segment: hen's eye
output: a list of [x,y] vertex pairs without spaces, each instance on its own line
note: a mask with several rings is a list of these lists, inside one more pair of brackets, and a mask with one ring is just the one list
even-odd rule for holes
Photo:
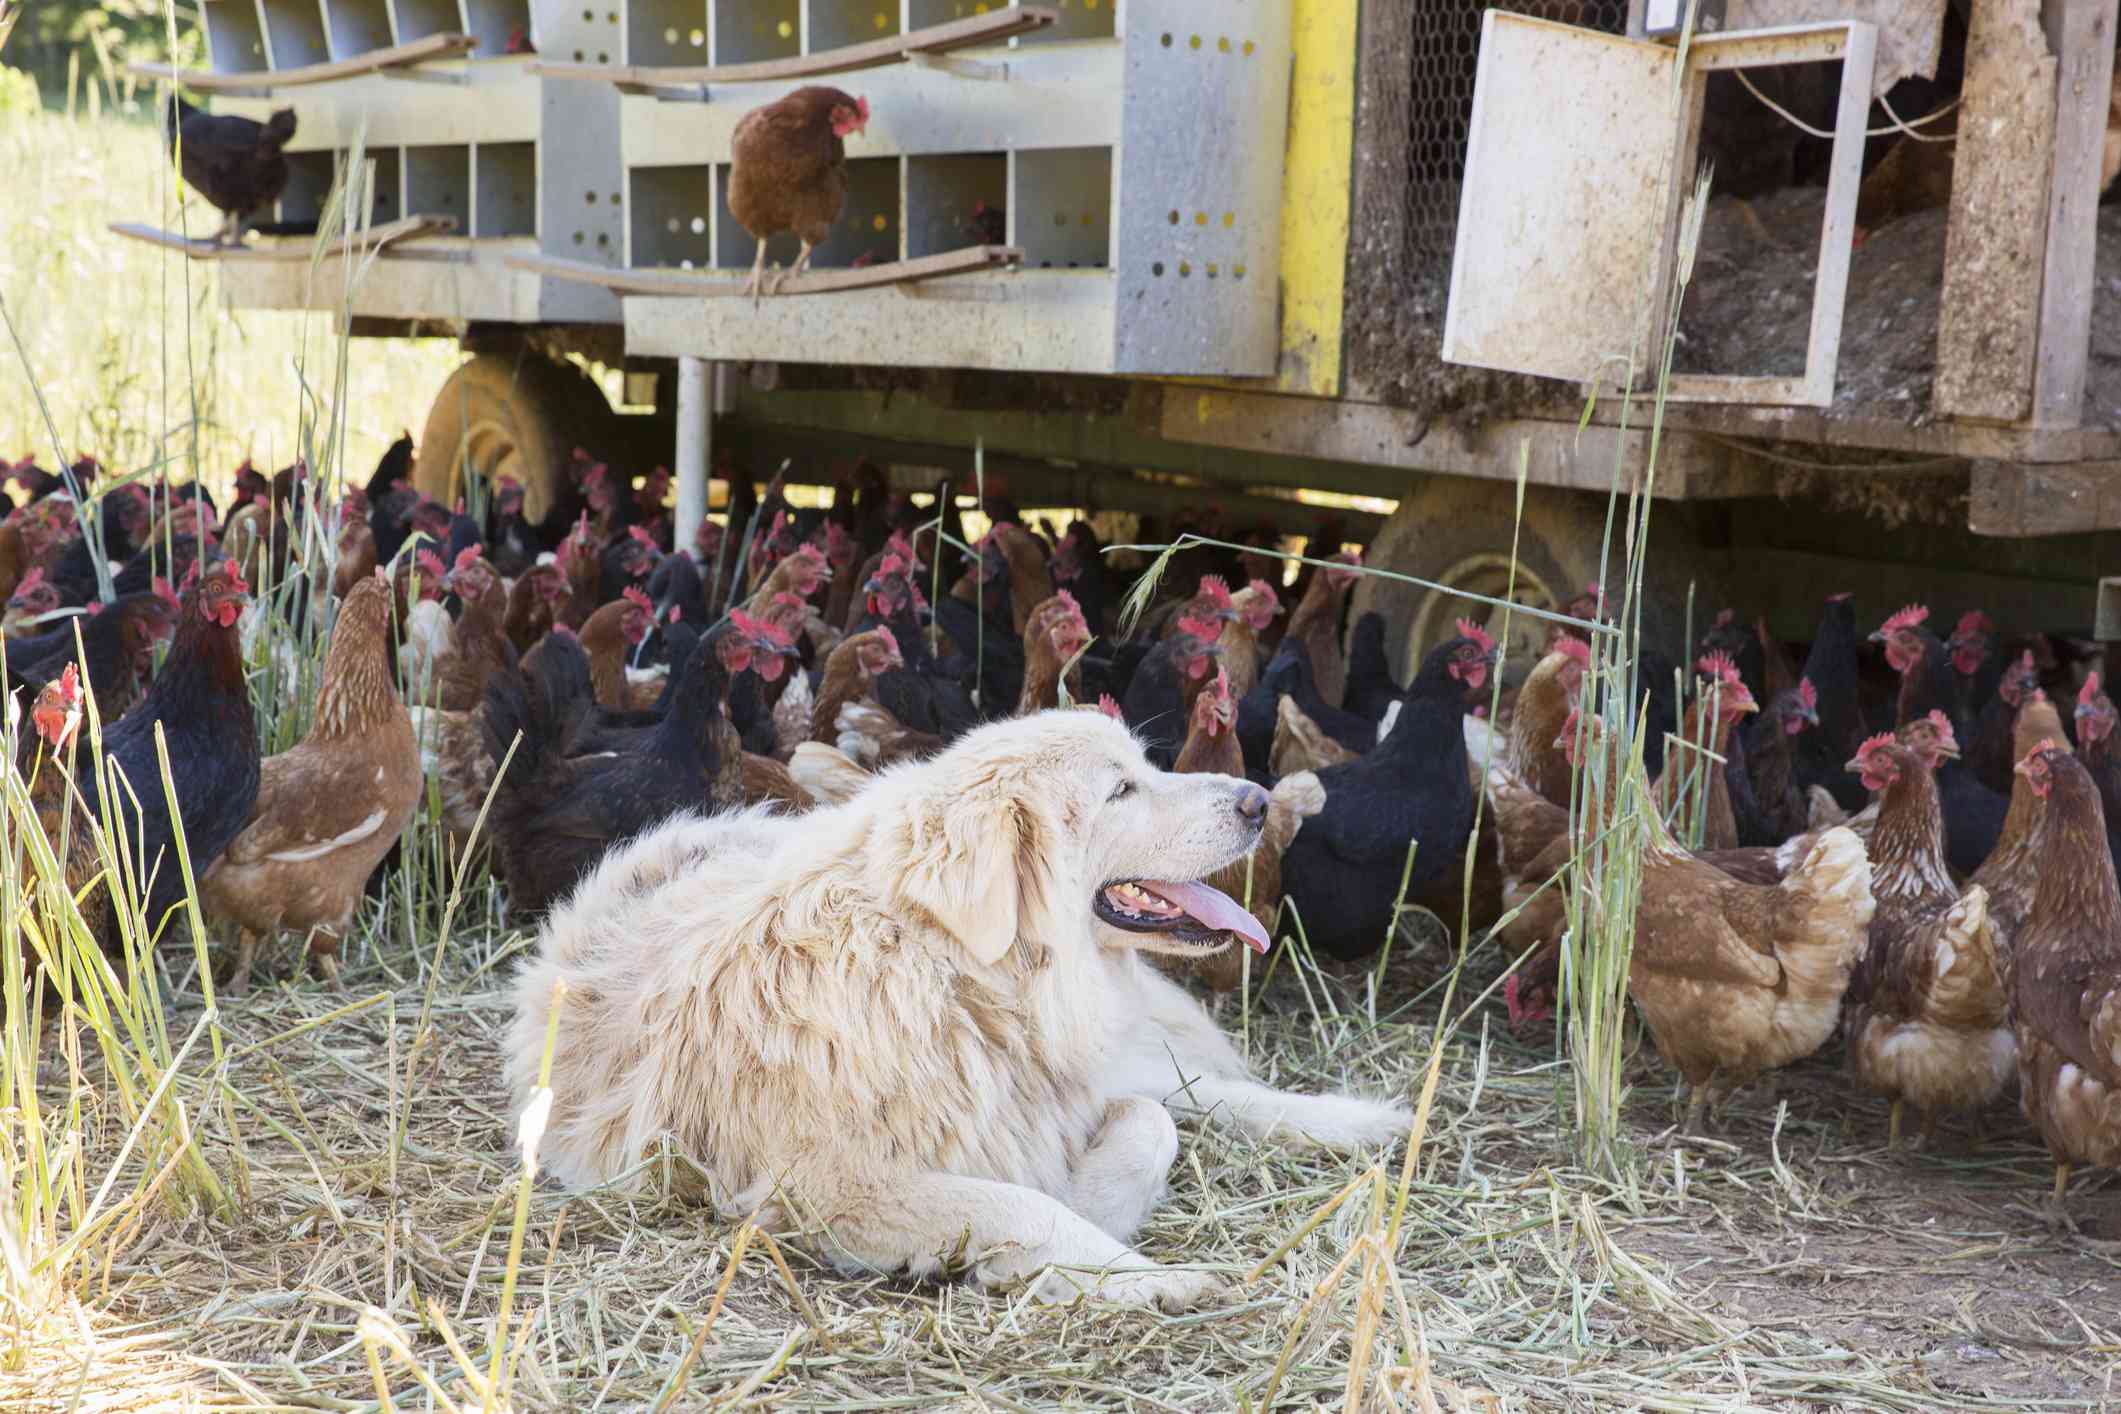
[[1135,783],[1130,780],[1122,780],[1114,789],[1108,799],[1112,803],[1128,797],[1135,791]]

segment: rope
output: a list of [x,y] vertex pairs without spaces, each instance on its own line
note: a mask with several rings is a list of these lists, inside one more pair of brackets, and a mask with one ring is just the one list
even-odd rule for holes
[[[1902,121],[1884,97],[1880,96],[1878,101],[1891,120],[1888,125],[1864,131],[1865,138],[1899,132],[1915,141],[1940,143],[1954,141],[1957,133],[1929,136],[1913,130],[1932,123],[1954,111],[1962,101],[1956,96],[1933,112],[1911,123]],[[1787,122],[1813,137],[1830,140],[1837,137],[1836,132],[1821,129],[1803,121],[1760,91],[1743,69],[1731,69],[1732,73],[1753,97]]]

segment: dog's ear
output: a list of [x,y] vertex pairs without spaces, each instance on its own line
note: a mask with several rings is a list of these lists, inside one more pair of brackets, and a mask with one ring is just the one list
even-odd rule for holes
[[1027,911],[1043,909],[1045,892],[1036,815],[1020,801],[991,788],[964,792],[938,792],[910,812],[906,866],[897,884],[901,897],[929,913],[982,964],[993,965],[1006,954],[1026,921]]

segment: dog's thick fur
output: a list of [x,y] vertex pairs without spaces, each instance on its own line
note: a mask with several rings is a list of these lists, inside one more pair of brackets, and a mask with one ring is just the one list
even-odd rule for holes
[[517,988],[507,1067],[519,1108],[536,1082],[555,982],[566,982],[540,1163],[568,1185],[638,1185],[646,1161],[666,1142],[699,1166],[724,1213],[793,1217],[828,1229],[831,1256],[849,1266],[926,1274],[962,1260],[990,1285],[1027,1280],[1047,1299],[1093,1289],[1106,1298],[1179,1309],[1213,1289],[1204,1275],[1154,1267],[1126,1244],[1161,1194],[1179,1143],[1170,1110],[1340,1148],[1384,1144],[1406,1131],[1405,1109],[1356,1097],[1291,1095],[1257,1084],[1199,1004],[1145,964],[1137,949],[1176,944],[1098,921],[1091,902],[1105,884],[1139,878],[1198,880],[1252,848],[1264,802],[1256,786],[1226,777],[1156,772],[1123,726],[1097,712],[1060,710],[979,728],[938,758],[887,772],[849,802],[794,818],[759,812],[672,821],[611,854],[549,918]]

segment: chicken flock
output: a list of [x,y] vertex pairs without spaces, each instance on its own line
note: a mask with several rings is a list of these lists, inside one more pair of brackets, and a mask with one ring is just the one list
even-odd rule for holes
[[[1416,906],[1497,934],[1518,962],[1505,990],[1513,1027],[1547,1017],[1567,984],[1568,863],[1618,816],[1626,755],[1605,739],[1589,640],[1602,600],[1588,591],[1520,682],[1504,689],[1489,628],[1464,618],[1397,683],[1378,614],[1348,614],[1361,554],[1326,520],[1292,584],[1264,531],[1241,553],[1192,542],[1168,556],[1138,616],[1120,613],[1141,570],[1120,570],[1087,521],[1044,524],[991,497],[985,536],[969,542],[946,484],[924,509],[866,462],[841,476],[822,511],[733,476],[729,517],[674,547],[668,473],[631,477],[577,450],[537,523],[504,477],[475,516],[414,490],[407,437],[333,504],[299,463],[270,476],[244,464],[225,520],[202,491],[129,482],[97,494],[93,459],[54,475],[28,459],[6,470],[20,500],[0,524],[7,679],[29,725],[16,765],[52,845],[46,864],[121,968],[140,914],[110,906],[112,857],[153,934],[182,931],[188,889],[173,846],[182,839],[206,926],[235,945],[223,990],[241,992],[263,942],[293,934],[328,980],[365,895],[379,893],[424,799],[452,847],[492,869],[517,920],[531,925],[612,847],[677,811],[841,801],[893,764],[928,757],[982,720],[1071,706],[1121,716],[1163,767],[1250,776],[1272,792],[1262,847],[1214,882],[1259,919],[1333,960],[1374,957]],[[1647,820],[1630,988],[1651,1037],[1688,1086],[1690,1126],[1717,1095],[1841,1038],[1850,1080],[1929,1128],[1953,1110],[1977,1115],[2013,1084],[2060,1166],[2121,1164],[2121,825],[2121,773],[2100,645],[2005,635],[1972,610],[1942,639],[1923,605],[1884,614],[1866,638],[1850,596],[1829,598],[1804,657],[1726,611],[1697,646],[1683,697],[1674,664],[1644,649]],[[288,625],[329,626],[304,737],[261,756],[253,683],[270,655],[258,586]],[[1191,965],[1211,998],[1241,986],[1243,948]],[[118,820],[123,846],[107,856],[66,818]],[[106,770],[79,753],[92,696]]]

